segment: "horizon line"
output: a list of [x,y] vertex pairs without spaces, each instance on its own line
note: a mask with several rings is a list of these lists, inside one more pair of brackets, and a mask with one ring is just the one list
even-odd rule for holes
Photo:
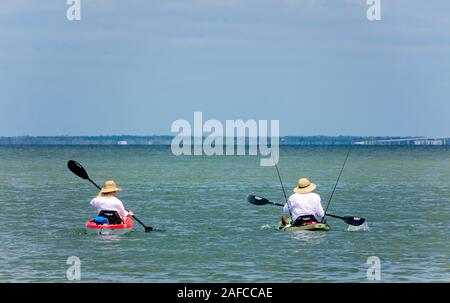
[[[318,134],[314,135],[281,135],[277,136],[278,138],[289,137],[348,137],[371,138],[375,137],[388,138],[404,138],[411,139],[415,138],[420,139],[450,139],[450,135],[448,136],[436,136],[414,135],[341,135],[331,135]],[[0,135],[0,138],[29,138],[52,137],[56,138],[61,137],[69,138],[71,137],[75,138],[76,137],[176,137],[177,135],[172,134],[156,135],[157,134],[150,135],[144,135],[122,134],[114,134],[112,135]],[[244,136],[244,138],[257,138],[261,136],[253,137]],[[199,136],[189,136],[192,138],[195,138]],[[225,138],[228,136],[215,136]],[[207,137],[210,135],[205,135],[201,137]],[[237,135],[232,137],[237,138]],[[185,137],[190,137],[188,136],[182,136]]]

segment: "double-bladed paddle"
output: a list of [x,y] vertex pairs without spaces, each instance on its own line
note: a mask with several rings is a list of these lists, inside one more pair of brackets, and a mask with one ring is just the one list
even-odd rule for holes
[[[338,216],[330,214],[325,214],[325,216],[327,216],[340,219],[344,221],[346,223],[353,226],[358,226],[362,225],[365,221],[365,220],[366,219],[362,218],[347,216]],[[264,205],[269,204],[279,206],[284,206],[283,204],[277,203],[272,202],[265,198],[253,195],[249,195],[247,199],[249,203],[256,205]]]
[[[84,168],[77,162],[73,160],[69,160],[67,164],[69,170],[79,177],[85,180],[89,181],[101,191],[101,187],[97,185],[94,181],[92,181]],[[139,223],[143,226],[146,232],[148,232],[154,230],[154,228],[152,227],[148,227],[135,216],[131,216]]]

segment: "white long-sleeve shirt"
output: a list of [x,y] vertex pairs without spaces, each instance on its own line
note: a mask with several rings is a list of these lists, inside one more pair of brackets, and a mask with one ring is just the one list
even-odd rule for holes
[[124,219],[128,216],[128,212],[126,211],[122,202],[116,197],[106,197],[98,196],[91,200],[90,204],[97,209],[98,213],[102,210],[104,210],[117,211],[117,212],[122,219]]
[[315,193],[311,193],[301,194],[295,193],[289,197],[288,201],[285,205],[283,209],[285,214],[289,214],[289,208],[292,215],[292,221],[295,221],[299,216],[314,215],[317,220],[320,221],[324,215],[324,211],[321,204],[321,199],[319,195]]

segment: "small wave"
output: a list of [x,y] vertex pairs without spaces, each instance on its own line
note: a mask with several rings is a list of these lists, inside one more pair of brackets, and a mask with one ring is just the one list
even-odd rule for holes
[[367,222],[364,222],[363,224],[359,226],[355,226],[349,225],[347,229],[347,231],[368,231],[370,230],[368,225]]
[[262,230],[269,230],[274,228],[273,226],[269,224],[264,224],[266,225],[263,225],[259,228]]

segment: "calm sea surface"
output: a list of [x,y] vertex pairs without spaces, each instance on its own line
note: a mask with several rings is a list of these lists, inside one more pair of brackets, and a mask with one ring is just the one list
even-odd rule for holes
[[[368,258],[373,255],[380,258],[381,282],[450,281],[450,150],[444,147],[422,148],[394,147],[357,147],[353,149],[330,208],[330,213],[366,217],[370,229],[366,231],[347,231],[348,226],[340,220],[330,218],[331,231],[327,232],[282,232],[275,230],[282,210],[274,205],[254,206],[245,201],[248,194],[257,194],[278,202],[283,202],[283,194],[274,167],[260,167],[258,157],[174,157],[168,147],[68,147],[0,147],[0,217],[2,225],[0,233],[0,282],[66,282],[67,257],[76,256],[81,259],[81,282],[367,282]],[[85,234],[84,223],[95,213],[88,203],[97,193],[96,187],[72,174],[65,166],[71,158],[84,165],[93,180],[101,184],[107,179],[114,179],[123,190],[119,196],[138,218],[161,231],[146,233],[137,223],[133,232],[124,236],[108,237]],[[328,199],[346,154],[347,148],[321,147],[291,147],[282,149],[279,167],[286,187],[290,193],[298,178],[305,176],[318,184],[318,192],[324,200]]]

